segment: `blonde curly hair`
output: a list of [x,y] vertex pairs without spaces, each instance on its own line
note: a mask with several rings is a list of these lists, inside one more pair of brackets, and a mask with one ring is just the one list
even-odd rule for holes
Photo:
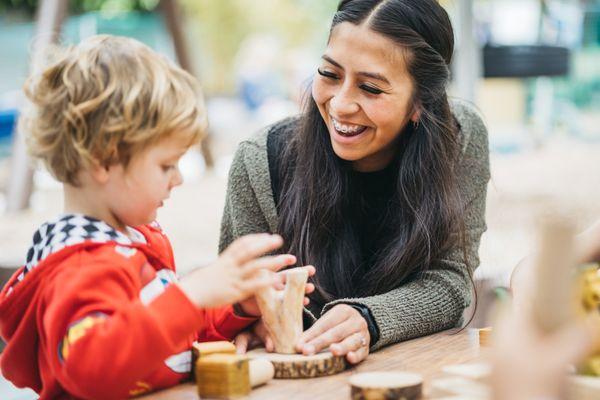
[[33,106],[21,117],[22,131],[26,133],[28,145],[31,155],[42,160],[50,172],[61,182],[74,185],[78,184],[77,176],[82,168],[93,163],[105,166],[121,163],[126,166],[134,154],[164,138],[175,135],[191,145],[200,141],[206,129],[206,113],[197,81],[189,74],[143,44],[131,38],[100,35],[83,40],[80,44],[61,51],[55,61],[38,75],[30,76],[23,89]]

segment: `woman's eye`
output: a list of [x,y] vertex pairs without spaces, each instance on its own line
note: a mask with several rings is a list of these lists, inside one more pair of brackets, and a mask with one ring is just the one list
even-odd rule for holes
[[383,93],[383,91],[374,87],[367,85],[361,85],[360,88],[365,91],[371,94],[377,95]]
[[175,168],[175,166],[173,165],[163,165],[161,166],[163,171],[165,172],[169,172],[171,170]]
[[337,80],[339,80],[339,77],[335,74],[331,72],[319,69],[317,69],[319,75],[320,75],[326,78]]

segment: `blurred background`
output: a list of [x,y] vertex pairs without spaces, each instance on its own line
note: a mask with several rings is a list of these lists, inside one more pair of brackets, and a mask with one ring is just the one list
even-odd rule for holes
[[[326,43],[330,20],[337,6],[338,0],[179,0],[0,0],[0,277],[3,281],[23,260],[35,228],[62,210],[61,186],[36,164],[31,169],[17,137],[15,122],[24,101],[20,86],[39,59],[40,49],[55,38],[61,45],[74,44],[91,35],[104,33],[134,37],[180,63],[202,82],[210,120],[210,136],[203,149],[193,148],[180,163],[186,183],[175,190],[169,202],[159,212],[159,221],[172,240],[179,269],[182,273],[215,259],[228,170],[236,145],[265,125],[299,112],[301,100],[313,76]],[[457,42],[450,95],[472,101],[481,111],[489,130],[492,176],[489,188],[487,214],[488,230],[480,247],[481,264],[475,278],[493,285],[506,285],[514,265],[534,248],[533,223],[536,213],[553,203],[568,209],[582,230],[600,216],[600,0],[441,0],[453,19]],[[32,398],[31,392],[17,390],[0,381],[0,397],[13,399]]]

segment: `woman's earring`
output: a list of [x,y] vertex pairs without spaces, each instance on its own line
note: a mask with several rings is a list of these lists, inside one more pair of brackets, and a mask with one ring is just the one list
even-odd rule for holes
[[420,121],[418,120],[414,122],[413,121],[413,126],[414,130],[417,130],[419,127]]

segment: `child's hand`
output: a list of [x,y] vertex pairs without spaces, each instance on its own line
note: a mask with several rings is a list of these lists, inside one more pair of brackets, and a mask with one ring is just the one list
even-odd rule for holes
[[[261,314],[256,301],[255,296],[253,296],[239,303],[239,307],[244,315],[256,317],[261,315]],[[284,289],[286,275],[285,271],[276,274],[277,282],[275,286],[276,289],[280,290]],[[299,267],[299,268],[306,269],[309,277],[313,276],[315,273],[315,267],[309,266]],[[309,294],[313,292],[315,288],[313,283],[307,283],[305,287],[305,294]],[[303,302],[304,306],[308,305],[310,301],[308,297],[305,297]]]
[[[296,258],[290,254],[259,257],[282,246],[283,240],[279,235],[263,234],[255,234],[242,237],[233,242],[220,256],[214,263],[206,267],[198,269],[186,276],[178,283],[183,292],[200,308],[212,308],[235,303],[248,298],[262,288],[280,283],[282,279],[272,272],[296,263]],[[261,270],[269,270],[269,274],[260,274]]]

